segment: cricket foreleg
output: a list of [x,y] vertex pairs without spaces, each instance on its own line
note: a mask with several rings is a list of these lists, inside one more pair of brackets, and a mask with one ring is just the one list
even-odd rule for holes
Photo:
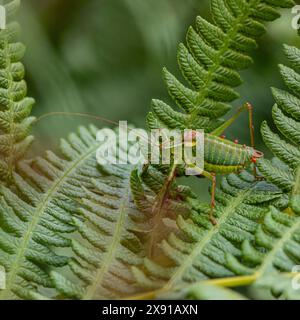
[[[250,138],[251,146],[254,150],[255,148],[255,141],[254,130],[253,113],[253,106],[249,103],[246,104],[246,105],[249,115],[249,120]],[[253,173],[256,180],[263,180],[263,177],[260,177],[257,173],[257,169],[255,163],[253,163]]]
[[211,180],[212,182],[212,188],[211,197],[210,208],[209,219],[213,225],[217,225],[217,221],[214,216],[214,213],[216,205],[215,197],[216,193],[216,174],[214,173],[212,173],[202,170],[199,168],[195,166],[193,168],[194,173],[195,172],[199,171],[199,175],[201,175]]
[[[254,130],[253,113],[253,107],[250,103],[246,103],[245,107],[247,108],[249,116],[249,121],[250,139],[251,146],[254,150],[255,148],[255,139]],[[256,180],[259,180],[260,178],[257,173],[257,169],[255,163],[253,163],[253,173]]]
[[206,171],[203,171],[203,175],[212,181],[212,187],[211,196],[210,209],[209,218],[212,224],[215,225],[217,224],[217,221],[214,216],[214,213],[216,205],[215,197],[216,191],[216,174],[214,173],[210,173]]

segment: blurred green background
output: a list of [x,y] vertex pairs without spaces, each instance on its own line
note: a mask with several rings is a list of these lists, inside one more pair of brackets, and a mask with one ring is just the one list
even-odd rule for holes
[[[161,69],[165,65],[176,74],[179,74],[176,62],[176,51],[178,43],[184,40],[187,27],[193,23],[197,13],[209,18],[209,0],[31,0],[22,1],[21,19],[23,30],[22,37],[27,46],[25,61],[30,94],[36,99],[34,114],[38,116],[52,111],[86,112],[102,116],[112,120],[127,120],[137,126],[145,127],[145,117],[148,112],[151,98],[158,98],[170,101],[161,78]],[[276,64],[284,62],[282,51],[282,43],[293,45],[300,45],[296,31],[291,28],[292,15],[290,10],[284,10],[282,19],[268,25],[269,33],[259,40],[260,49],[254,52],[255,65],[249,70],[243,72],[244,83],[239,89],[242,98],[234,103],[235,107],[247,100],[255,105],[255,122],[258,138],[258,147],[263,148],[259,139],[259,127],[261,120],[270,118],[273,101],[270,91],[271,86],[283,87]],[[38,123],[35,129],[36,140],[35,149],[43,149],[55,146],[59,137],[66,136],[68,132],[74,131],[79,124],[86,124],[94,121],[74,117],[56,116],[45,119]],[[247,114],[227,132],[227,137],[231,139],[237,138],[244,143],[248,143]],[[96,121],[99,127],[107,125]]]

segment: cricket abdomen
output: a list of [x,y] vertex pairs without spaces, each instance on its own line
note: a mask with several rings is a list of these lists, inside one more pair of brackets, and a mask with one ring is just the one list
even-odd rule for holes
[[209,172],[222,173],[238,172],[239,171],[250,163],[251,155],[249,151],[249,147],[246,147],[218,137],[210,134],[205,134],[204,155],[205,166],[205,170]]
[[212,164],[205,162],[204,165],[204,170],[208,172],[219,174],[224,174],[237,173],[243,170],[244,168],[245,167],[241,165],[239,166],[234,166],[222,165],[218,165]]

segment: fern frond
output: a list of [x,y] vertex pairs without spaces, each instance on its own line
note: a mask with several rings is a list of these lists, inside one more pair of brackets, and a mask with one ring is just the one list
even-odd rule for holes
[[19,31],[19,27],[17,23],[11,21],[11,19],[18,8],[20,4],[20,0],[7,0],[0,3],[5,6],[8,23],[6,29],[0,31],[0,180],[7,181],[12,178],[12,173],[16,163],[22,158],[33,141],[33,137],[29,135],[30,129],[36,118],[29,116],[34,103],[33,99],[27,97],[27,88],[24,79],[25,72],[23,64],[20,62],[25,52],[25,48],[23,44],[16,41],[17,35]]
[[6,283],[6,289],[0,291],[0,299],[33,298],[37,291],[38,286],[53,288],[53,283],[47,271],[52,267],[62,267],[68,263],[69,258],[57,254],[53,248],[60,247],[69,247],[71,243],[66,234],[76,231],[75,214],[81,201],[85,194],[83,188],[93,188],[92,180],[103,176],[97,168],[96,151],[100,144],[96,140],[97,128],[91,127],[90,129],[80,128],[78,134],[71,134],[68,140],[62,140],[60,157],[51,152],[47,152],[45,156],[19,163],[13,176],[15,183],[9,187],[0,186],[0,265],[4,266],[7,272]]
[[298,197],[297,204],[291,208],[295,215],[289,215],[285,212],[282,212],[272,206],[264,217],[263,224],[259,226],[255,234],[255,242],[247,241],[243,242],[242,254],[239,260],[233,257],[229,254],[226,260],[230,261],[231,268],[236,274],[240,275],[255,274],[258,279],[256,285],[270,288],[275,295],[292,299],[300,296],[296,289],[292,287],[292,280],[294,267],[300,264],[300,221],[299,216],[300,212],[299,208],[300,202]]
[[259,161],[258,165],[260,170],[267,179],[287,192],[291,191],[299,185],[300,167],[300,76],[298,72],[300,72],[299,66],[300,60],[300,50],[296,48],[285,45],[284,50],[286,56],[293,68],[280,65],[280,72],[286,85],[292,93],[273,88],[272,90],[276,103],[273,108],[272,114],[278,133],[272,131],[266,122],[264,122],[261,129],[263,138],[265,143],[272,152],[280,161],[277,160],[275,164],[265,160]]
[[72,281],[55,272],[51,275],[56,287],[65,297],[70,298],[94,300],[101,299],[118,298],[131,295],[137,291],[134,279],[130,271],[130,266],[139,265],[143,257],[143,246],[136,234],[135,220],[139,218],[139,212],[136,208],[130,195],[130,176],[134,167],[127,165],[116,165],[112,166],[101,166],[100,170],[103,174],[102,180],[93,180],[91,187],[86,190],[86,198],[82,200],[82,205],[79,218],[73,218],[74,223],[81,237],[72,241],[72,247],[75,257],[68,263],[77,280]]
[[157,289],[162,292],[174,289],[178,286],[208,279],[234,276],[235,274],[231,269],[230,262],[226,258],[229,252],[235,257],[241,256],[241,246],[245,238],[252,242],[259,223],[269,203],[286,202],[279,189],[265,182],[256,182],[253,176],[245,171],[239,175],[232,174],[223,179],[221,186],[217,193],[218,206],[215,213],[218,220],[218,226],[212,226],[208,218],[209,206],[201,204],[195,199],[189,199],[193,210],[189,218],[178,217],[177,224],[180,232],[174,233],[161,243],[161,248],[165,255],[171,262],[164,266],[152,260],[146,259],[142,268],[133,268],[133,272],[141,286],[148,289]]
[[192,129],[204,129],[209,133],[224,123],[219,118],[225,115],[230,109],[229,103],[239,97],[234,88],[240,85],[242,81],[238,71],[247,68],[252,62],[249,52],[257,46],[256,39],[265,32],[264,22],[274,20],[280,16],[277,9],[280,7],[287,8],[294,6],[293,0],[276,1],[268,0],[211,0],[211,9],[213,20],[212,24],[201,17],[197,17],[195,28],[190,27],[186,38],[187,46],[181,43],[178,50],[178,63],[185,80],[189,83],[190,87],[185,86],[165,68],[162,73],[170,95],[183,112],[175,111],[172,107],[159,100],[152,100],[152,111],[148,116],[148,125],[150,129],[165,127],[181,129],[187,128]]
[[285,83],[293,94],[277,89],[273,89],[273,93],[276,103],[273,108],[273,118],[279,133],[273,132],[265,121],[262,125],[262,135],[265,142],[276,158],[271,161],[267,160],[262,160],[258,162],[259,169],[268,180],[283,190],[289,197],[289,201],[282,208],[286,211],[280,211],[272,206],[264,216],[263,224],[259,226],[256,232],[254,241],[246,240],[243,245],[241,258],[237,259],[229,254],[228,259],[231,263],[231,270],[235,273],[241,275],[256,273],[258,279],[257,285],[268,287],[277,296],[294,299],[300,295],[291,286],[291,274],[294,266],[299,265],[300,238],[299,240],[300,224],[299,216],[300,212],[300,143],[299,136],[300,124],[299,120],[300,100],[300,77],[299,73],[300,57],[300,50],[294,47],[284,46],[285,56],[290,61],[292,68],[280,65],[280,71]]
[[273,118],[279,133],[272,131],[265,121],[262,125],[262,135],[266,144],[276,157],[272,161],[264,160],[258,161],[258,167],[265,177],[284,192],[286,201],[280,201],[281,211],[272,206],[263,216],[263,222],[258,226],[253,239],[246,239],[243,243],[240,257],[235,256],[231,253],[226,253],[226,260],[231,271],[235,274],[241,276],[252,275],[252,280],[257,280],[256,285],[270,288],[273,293],[277,296],[294,299],[299,297],[299,293],[292,285],[292,274],[294,266],[299,265],[300,237],[299,239],[300,225],[299,215],[300,211],[300,146],[299,142],[300,78],[299,72],[300,56],[300,50],[294,47],[284,46],[285,54],[293,68],[289,68],[281,65],[280,70],[285,83],[293,94],[273,88],[273,93],[276,103],[273,109]]

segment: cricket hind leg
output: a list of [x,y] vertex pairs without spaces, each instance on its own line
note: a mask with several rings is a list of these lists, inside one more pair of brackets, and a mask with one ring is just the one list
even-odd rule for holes
[[[221,126],[212,132],[211,134],[219,136],[229,127],[235,122],[244,111],[248,112],[249,121],[250,141],[250,145],[254,150],[255,148],[255,138],[254,131],[253,110],[253,105],[247,102],[239,108],[238,109],[234,115],[229,119]],[[257,171],[255,164],[253,164],[253,173],[256,180],[260,180],[262,178],[258,176]]]
[[251,147],[255,147],[254,131],[253,118],[253,108],[252,104],[248,103],[243,104],[240,108],[238,108],[234,115],[230,118],[222,125],[210,133],[213,135],[219,136],[237,120],[241,114],[245,111],[247,111],[249,116],[249,120],[250,138],[250,143]]

